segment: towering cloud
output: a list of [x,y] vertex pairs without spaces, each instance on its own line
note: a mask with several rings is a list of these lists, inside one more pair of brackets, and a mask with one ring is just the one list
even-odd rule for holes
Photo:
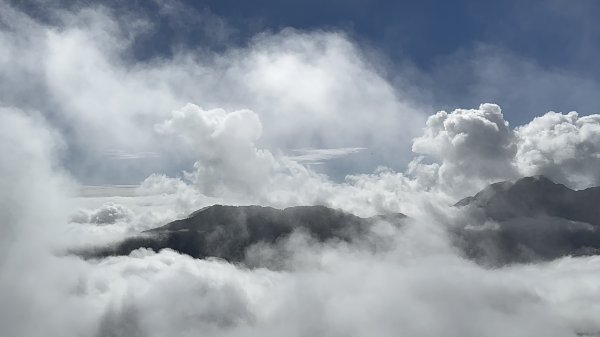
[[477,180],[488,182],[496,179],[515,176],[515,169],[512,165],[512,160],[516,152],[513,133],[508,124],[504,119],[499,106],[492,104],[483,104],[477,109],[466,110],[458,109],[448,113],[443,110],[428,118],[423,135],[415,139],[412,148],[414,152],[430,156],[439,163],[438,176],[438,183],[460,190],[477,184]]
[[434,164],[423,164],[421,160],[414,162],[413,173],[422,180],[424,174],[432,174],[430,181],[440,185],[442,189],[468,194],[491,182],[515,178],[519,176],[544,175],[574,188],[584,188],[600,184],[598,169],[600,130],[600,114],[581,117],[575,112],[563,113],[550,112],[512,130],[504,118],[498,105],[492,104],[483,104],[477,109],[458,109],[451,112],[441,111],[428,118],[423,136],[415,138],[412,149],[415,153],[425,155],[433,160]]
[[219,195],[226,194],[227,190],[240,190],[248,192],[259,189],[265,184],[275,166],[275,160],[270,152],[257,149],[255,145],[262,133],[262,126],[257,114],[249,110],[236,111],[228,113],[222,109],[217,109],[206,111],[192,104],[188,104],[181,109],[173,112],[172,118],[156,126],[157,133],[172,135],[182,140],[185,147],[190,151],[192,156],[200,159],[194,164],[195,171],[188,176],[200,189],[203,193],[211,195]]
[[593,115],[580,117],[575,111],[565,114],[553,112],[549,112],[545,115],[536,118],[529,123],[520,127],[515,130],[518,144],[518,151],[516,155],[516,163],[521,174],[526,175],[542,174],[576,188],[583,188],[600,185],[600,172],[598,168],[600,164],[600,115]]

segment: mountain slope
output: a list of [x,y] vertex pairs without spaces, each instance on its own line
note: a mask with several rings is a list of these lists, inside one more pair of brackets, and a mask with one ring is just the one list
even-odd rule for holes
[[[258,243],[272,244],[296,231],[304,231],[319,241],[336,240],[350,241],[368,233],[370,226],[382,218],[378,217],[363,218],[338,210],[331,209],[323,206],[304,206],[292,207],[281,210],[269,207],[255,206],[232,206],[214,205],[194,212],[188,218],[174,221],[164,226],[146,231],[141,236],[128,239],[113,246],[94,249],[83,254],[87,257],[99,257],[113,255],[126,255],[138,248],[150,248],[156,251],[169,248],[196,258],[217,257],[232,261],[243,261],[247,248]],[[406,217],[400,213],[386,216],[385,220],[397,222]]]
[[[513,263],[525,263],[549,260],[569,255],[574,256],[600,254],[600,187],[576,191],[541,176],[523,178],[513,182],[502,182],[490,185],[474,196],[463,199],[455,205],[463,215],[458,225],[450,226],[450,231],[455,244],[465,252],[466,256],[482,263],[497,266]],[[298,230],[307,233],[318,241],[341,240],[350,242],[366,235],[375,222],[384,221],[399,225],[406,216],[400,214],[391,214],[366,218],[361,218],[345,212],[321,206],[306,206],[292,207],[281,210],[269,207],[253,206],[231,206],[215,205],[195,211],[188,218],[174,221],[164,226],[150,230],[111,246],[92,249],[79,253],[85,257],[100,257],[112,255],[126,255],[136,249],[144,247],[158,251],[166,247],[196,258],[217,257],[232,261],[244,261],[248,249],[256,244],[275,244]]]
[[521,216],[532,217],[543,215],[547,215],[580,222],[584,222],[600,226],[600,191],[600,187],[594,187],[578,191],[570,189],[562,184],[558,184],[543,176],[521,178],[514,182],[503,182],[492,184],[474,196],[466,198],[458,202],[455,206],[468,206],[472,205],[485,210],[487,216],[493,219],[501,221]]
[[467,225],[454,231],[458,244],[466,251],[468,256],[494,264],[504,264],[514,262],[529,262],[539,260],[548,260],[568,255],[588,255],[600,253],[600,187],[595,187],[578,191],[572,190],[563,185],[555,183],[543,176],[521,178],[514,182],[504,182],[492,184],[474,196],[463,199],[455,205],[465,210],[467,215]]

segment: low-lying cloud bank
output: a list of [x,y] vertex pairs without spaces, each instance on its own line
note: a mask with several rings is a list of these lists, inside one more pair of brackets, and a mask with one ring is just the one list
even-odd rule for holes
[[[28,143],[27,151],[19,151],[22,160],[3,165],[3,185],[6,191],[19,191],[9,209],[27,209],[32,219],[17,213],[3,222],[19,228],[17,244],[8,246],[2,274],[3,294],[10,306],[3,306],[3,325],[11,335],[32,336],[47,333],[86,336],[191,336],[200,333],[217,336],[313,335],[324,334],[363,336],[374,333],[381,336],[404,335],[494,336],[517,335],[573,336],[577,333],[593,333],[600,330],[597,281],[598,257],[563,258],[552,262],[487,269],[463,257],[447,236],[448,225],[460,221],[461,214],[447,206],[454,189],[443,183],[445,167],[470,169],[473,176],[491,159],[472,155],[488,149],[483,140],[477,125],[487,126],[486,133],[503,128],[506,147],[493,148],[496,153],[515,144],[504,164],[515,169],[490,175],[479,174],[471,187],[507,174],[518,176],[517,156],[521,131],[532,126],[508,129],[495,105],[484,105],[479,109],[437,113],[429,121],[455,121],[428,125],[424,135],[456,149],[448,150],[432,164],[415,163],[405,174],[383,169],[372,174],[349,176],[344,183],[335,183],[296,162],[255,147],[253,137],[231,135],[228,145],[255,160],[268,158],[268,167],[257,179],[263,189],[251,196],[246,189],[208,190],[198,179],[207,179],[193,171],[183,179],[154,175],[140,185],[138,197],[121,198],[132,206],[103,205],[96,211],[86,211],[87,218],[65,227],[66,216],[52,226],[51,218],[69,213],[62,174],[49,165],[56,151],[56,138],[33,144],[27,140],[36,134],[50,134],[48,127],[16,111],[2,115],[11,144]],[[182,210],[214,203],[216,196],[201,196],[209,192],[233,203],[249,199],[267,204],[322,201],[359,213],[370,214],[408,208],[413,219],[406,227],[380,227],[379,236],[388,238],[384,249],[368,249],[342,242],[320,243],[300,234],[273,246],[256,246],[248,258],[278,265],[284,269],[247,268],[216,259],[198,260],[165,249],[158,253],[141,249],[127,256],[88,261],[61,255],[56,246],[68,247],[81,234],[72,230],[87,225],[93,230],[132,226],[170,195],[185,199]],[[194,169],[230,164],[219,157],[229,153],[200,148],[199,156],[217,156],[208,161],[198,160]],[[223,118],[215,118],[213,127],[205,131],[209,144],[228,136]],[[27,179],[15,179],[23,167],[36,168]],[[44,205],[48,196],[61,203],[58,208]],[[211,176],[212,180],[234,188],[232,181]],[[39,246],[41,232],[52,245]],[[205,111],[193,107],[193,112],[202,120]],[[7,145],[2,152],[10,154],[16,147]],[[40,223],[49,225],[49,231],[40,232]],[[594,175],[586,175],[587,183],[593,183]],[[187,136],[172,129],[172,136]],[[86,313],[74,323],[72,317]],[[175,199],[168,199],[177,210]],[[556,116],[552,112],[541,119]]]
[[[539,173],[575,188],[599,185],[600,117],[550,112],[514,129],[509,126],[497,105],[486,103],[475,109],[439,112],[427,119],[392,87],[349,38],[340,33],[286,31],[257,37],[251,46],[210,55],[183,50],[172,58],[131,65],[125,61],[132,33],[144,30],[148,22],[134,20],[119,24],[106,8],[88,8],[76,13],[57,12],[60,28],[45,25],[1,3],[0,62],[3,73],[0,118],[0,235],[0,326],[8,336],[272,336],[289,335],[398,336],[569,336],[600,331],[600,259],[596,257],[566,257],[546,263],[487,269],[465,258],[448,238],[449,225],[464,222],[464,214],[449,206],[491,182]],[[107,241],[160,225],[202,207],[216,203],[282,206],[323,204],[362,216],[401,211],[413,218],[406,227],[379,226],[377,235],[388,239],[382,249],[367,249],[342,242],[322,243],[300,234],[272,246],[256,247],[250,256],[268,261],[281,256],[283,269],[249,268],[216,259],[194,259],[169,251],[137,250],[130,255],[89,261],[63,254],[67,248]],[[178,164],[145,178],[134,197],[74,198],[76,189],[67,168],[81,175],[104,170],[107,150],[154,154]],[[351,173],[340,183],[283,150],[300,148],[333,149],[366,148],[360,152],[376,151],[369,162],[386,164],[369,173]],[[409,161],[406,172],[389,166]],[[143,161],[125,168],[139,171]],[[185,163],[186,174],[176,175]],[[186,102],[202,102],[203,107]]]

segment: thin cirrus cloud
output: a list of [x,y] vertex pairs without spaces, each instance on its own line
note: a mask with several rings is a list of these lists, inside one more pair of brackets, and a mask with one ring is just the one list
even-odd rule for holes
[[297,154],[293,155],[288,155],[287,158],[294,161],[303,163],[312,164],[320,164],[328,160],[342,157],[357,153],[366,150],[366,148],[358,147],[350,147],[346,148],[320,149],[295,149],[291,151]]
[[158,158],[160,157],[158,153],[150,151],[134,152],[128,152],[123,150],[114,149],[105,151],[103,155],[109,159],[116,160],[132,160],[150,158]]

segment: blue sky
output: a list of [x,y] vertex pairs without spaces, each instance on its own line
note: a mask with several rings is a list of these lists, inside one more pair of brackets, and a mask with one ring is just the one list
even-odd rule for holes
[[[333,29],[345,31],[365,46],[374,48],[391,61],[392,66],[407,62],[415,65],[417,69],[431,76],[430,80],[438,84],[419,83],[431,89],[436,109],[474,106],[481,102],[494,102],[504,107],[506,118],[514,124],[522,124],[549,110],[566,111],[576,110],[583,114],[598,113],[595,98],[583,99],[569,91],[577,91],[576,82],[596,81],[600,73],[597,56],[600,51],[600,30],[596,21],[600,11],[600,1],[514,1],[444,1],[436,0],[414,1],[369,1],[363,0],[341,1],[227,1],[190,1],[189,5],[201,9],[207,8],[240,29],[239,34],[243,37],[264,29],[277,30],[287,27],[302,29]],[[474,93],[468,89],[474,69],[468,66],[448,78],[444,76],[439,66],[457,57],[463,63],[477,48],[486,48],[485,57],[495,54],[502,55],[509,67],[520,68],[513,63],[528,63],[540,72],[558,74],[558,83],[544,83],[543,92],[532,94],[531,101],[510,90],[519,90],[518,77],[497,83],[505,87]]]

